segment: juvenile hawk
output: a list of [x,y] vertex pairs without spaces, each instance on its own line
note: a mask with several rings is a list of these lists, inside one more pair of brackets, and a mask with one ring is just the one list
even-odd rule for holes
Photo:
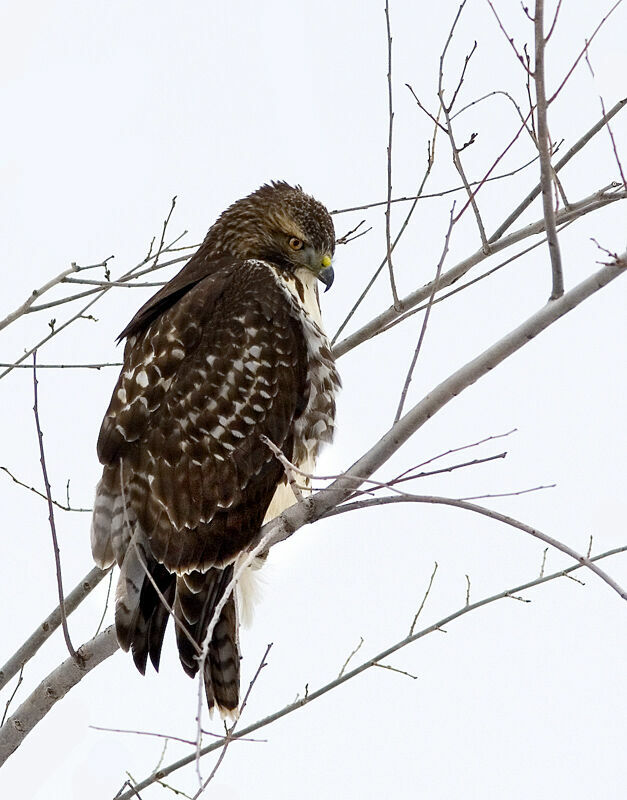
[[[296,502],[280,463],[260,437],[265,434],[294,464],[311,473],[321,443],[332,440],[338,375],[321,322],[317,280],[329,287],[333,280],[334,227],[327,209],[299,188],[275,181],[231,205],[210,228],[204,242],[182,271],[141,308],[119,336],[127,339],[122,369],[101,427],[96,450],[105,470],[97,488],[91,536],[95,562],[104,569],[116,561],[120,567],[116,598],[115,624],[121,648],[132,651],[136,667],[144,674],[148,656],[157,670],[169,614],[155,589],[155,584],[197,645],[201,645],[216,606],[232,578],[236,559],[248,551],[262,524]],[[239,700],[238,597],[229,597],[215,626],[205,666],[204,681],[209,708],[217,705],[222,712],[236,712]],[[196,675],[198,650],[177,624],[176,635],[180,659],[187,674]]]

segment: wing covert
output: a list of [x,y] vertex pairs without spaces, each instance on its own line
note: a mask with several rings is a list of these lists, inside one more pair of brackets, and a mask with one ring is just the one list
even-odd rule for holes
[[292,458],[293,423],[306,403],[306,344],[289,306],[263,263],[250,261],[227,275],[218,271],[191,288],[181,299],[126,344],[125,363],[104,422],[98,444],[99,457],[109,464],[121,463],[123,484],[134,513],[149,540],[154,556],[169,568],[181,570],[226,560],[241,549],[258,529],[283,470],[259,437],[263,433]]

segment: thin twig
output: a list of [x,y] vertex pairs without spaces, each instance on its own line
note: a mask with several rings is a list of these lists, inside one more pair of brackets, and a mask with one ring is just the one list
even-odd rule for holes
[[[108,362],[104,363],[84,364],[74,364],[70,363],[64,364],[40,364],[36,365],[39,370],[44,369],[90,369],[99,370],[103,368],[114,367],[118,368],[122,366],[124,362]],[[32,369],[32,364],[20,364],[5,362],[0,362],[0,368],[23,369]],[[75,510],[73,509],[65,509],[68,510]]]
[[[619,154],[613,132],[608,120],[606,125],[619,171],[624,188],[627,189],[627,182]],[[586,51],[586,62],[589,68],[593,81],[595,81],[596,76],[590,60],[589,53]],[[598,94],[603,116],[606,117],[605,106],[602,94],[599,92]]]
[[622,599],[627,600],[627,592],[609,575],[592,563],[590,559],[561,542],[537,529],[509,516],[462,499],[451,498],[432,495],[412,495],[411,494],[369,499],[341,505],[329,512],[326,516],[334,516],[343,512],[376,506],[401,502],[411,502],[451,506],[476,513],[496,520],[525,532],[568,555],[582,565],[590,569],[619,595]]
[[418,619],[423,609],[427,599],[431,591],[433,583],[438,567],[438,563],[434,561],[434,568],[432,572],[429,580],[428,585],[422,600],[418,609],[414,617],[411,625],[409,631],[409,636],[413,635]]
[[386,238],[387,260],[394,308],[401,311],[395,280],[392,259],[391,228],[390,212],[392,189],[392,158],[393,124],[394,117],[392,91],[392,42],[388,0],[386,0],[385,9],[388,51],[388,70],[387,74],[388,94],[388,118],[389,116],[387,155],[387,204],[385,213],[386,227]]
[[[103,286],[75,293],[69,296],[61,298],[57,300],[32,306],[27,313],[33,313],[38,312],[81,299],[85,297],[97,294],[102,290],[108,290],[111,288],[115,288],[118,282],[123,282],[125,286],[127,281],[133,280],[145,274],[153,273],[174,264],[189,261],[191,255],[185,255],[157,264],[151,265],[144,269],[139,269],[147,262],[143,261],[133,269],[140,271],[135,272],[132,270],[124,276],[122,276],[115,282],[108,282]],[[200,245],[192,245],[185,248],[172,248],[176,251],[182,249],[197,249]],[[169,245],[163,251],[163,253],[171,252]],[[180,236],[185,235],[188,231],[184,231]]]
[[417,680],[418,676],[390,665],[378,663],[374,663],[372,667],[376,667],[388,670],[403,675],[412,679]]
[[[484,606],[559,578],[581,568],[579,564],[542,578],[538,578],[482,599],[462,608],[420,631],[413,633],[357,667],[314,691],[307,691],[305,696],[277,711],[238,731],[232,738],[237,739],[248,735],[303,707],[374,666],[379,662],[410,644],[436,631],[442,630],[443,626]],[[137,783],[137,789],[141,790],[193,762],[195,755],[188,755],[162,769],[158,772]],[[593,562],[627,551],[626,545],[591,558]],[[203,747],[201,757],[224,746],[226,738]],[[132,795],[127,793],[118,800],[132,800]]]
[[109,601],[112,587],[113,571],[114,570],[110,570],[109,575],[109,579],[106,597],[102,615],[95,633],[94,636],[96,636],[100,633],[108,608]]
[[[607,205],[627,198],[627,191],[616,189],[617,184],[613,184],[571,205],[570,209],[562,209],[557,216],[558,225],[564,224]],[[333,350],[336,360],[368,339],[380,334],[399,316],[392,306],[385,311],[373,318],[361,328],[335,345]],[[449,286],[467,273],[470,269],[483,261],[488,257],[481,247],[476,252],[442,274],[439,284],[441,289]],[[491,246],[492,254],[499,252],[531,236],[544,232],[545,222],[543,218],[499,239]],[[403,307],[408,310],[429,297],[432,289],[430,282],[401,299]]]
[[617,0],[604,17],[600,21],[590,37],[591,38],[585,40],[585,44],[572,65],[558,86],[558,87],[548,100],[549,105],[553,102],[560,93],[582,58],[586,53],[590,45],[603,25],[616,9],[624,0]]
[[[579,139],[553,167],[554,173],[558,173],[584,146],[588,144],[595,135],[605,127],[606,123],[627,105],[627,97],[619,101]],[[540,193],[543,185],[539,182],[534,188],[499,227],[489,239],[490,244],[497,241],[520,216]]]
[[73,647],[69,633],[64,603],[64,597],[61,568],[60,555],[54,517],[54,508],[48,476],[43,443],[43,434],[40,425],[38,403],[38,383],[36,371],[36,350],[33,354],[33,374],[34,404],[33,409],[40,453],[40,461],[48,505],[49,514],[48,518],[51,531],[54,554],[61,621],[64,637],[69,653],[76,662],[80,664],[80,659]]
[[[188,745],[195,746],[196,742],[193,740],[162,733],[138,730],[131,729],[113,728],[95,725],[89,725],[89,729],[119,734],[130,734],[139,736],[143,736],[175,741]],[[236,741],[262,743],[267,740],[253,738],[241,738]],[[222,740],[224,738],[223,734],[216,734],[209,731],[203,730],[203,734]]]
[[1,330],[29,311],[36,299],[61,282],[71,274],[83,270],[92,269],[106,264],[111,257],[98,264],[85,267],[81,267],[73,262],[69,268],[63,271],[38,289],[33,290],[28,298],[16,309],[0,321],[0,330]]
[[[90,319],[96,321],[94,317],[86,315],[86,311],[98,301],[108,291],[114,287],[108,286],[98,287],[81,294],[81,296],[94,294],[96,295],[75,314],[59,326],[51,325],[51,333],[44,337],[36,344],[25,352],[0,374],[0,380],[4,377],[41,347],[78,319]],[[154,271],[157,262],[142,272],[141,268],[147,263],[148,257],[126,273],[120,280],[124,280],[132,275],[138,276],[147,271]],[[167,218],[164,224],[164,230],[162,238],[165,234],[165,228],[169,222],[174,206],[174,198]],[[185,234],[180,234],[172,243],[176,242]],[[162,252],[167,252],[168,246],[162,248]],[[186,256],[177,260],[187,260]],[[152,256],[156,259],[159,256]],[[33,306],[30,311],[34,310]]]
[[342,677],[348,665],[352,659],[362,647],[364,643],[364,639],[360,635],[360,641],[347,657],[337,677]]
[[4,711],[2,718],[0,722],[0,729],[4,725],[8,712],[10,706],[18,691],[23,679],[24,664],[23,663],[20,669],[17,683],[12,692],[6,703]]
[[488,442],[508,437],[517,432],[518,428],[514,428],[506,432],[488,436],[474,442],[447,450],[420,463],[399,474],[396,480],[402,479],[406,474],[450,455],[469,449],[477,447]]
[[258,437],[271,451],[282,466],[284,471],[286,480],[292,489],[297,501],[301,501],[303,497],[301,490],[294,476],[296,474],[304,475],[306,477],[310,477],[297,468],[293,463],[289,461],[283,452],[266,436],[262,434]]
[[[463,185],[458,186],[432,193],[424,193],[417,195],[403,196],[392,198],[391,204],[410,202],[417,200],[424,200],[444,197],[465,190]],[[521,165],[505,173],[501,173],[480,180],[468,182],[470,186],[476,186],[482,183],[487,183],[502,180],[516,175],[530,166],[539,158],[535,156]],[[336,215],[388,205],[386,200],[371,202],[361,205],[334,210],[329,213]],[[507,94],[504,92],[490,92],[486,97],[496,94]],[[455,113],[452,118],[453,118],[461,113],[463,109]],[[409,84],[405,85],[413,92]]]
[[[412,204],[392,244],[391,250],[393,251],[404,233],[415,211],[423,189],[431,172],[434,161],[436,128],[433,139],[428,145],[427,162],[427,166],[416,195],[413,200]],[[376,270],[366,286],[342,322],[331,340],[331,344],[335,343],[339,336],[358,309],[387,263],[387,257],[384,257],[379,266]]]
[[536,0],[534,20],[535,44],[535,57],[534,78],[536,89],[538,147],[540,158],[540,178],[545,225],[552,272],[552,287],[550,299],[554,300],[562,296],[564,291],[563,271],[556,224],[553,190],[551,158],[547,117],[547,104],[545,84],[545,45],[543,21],[544,17],[544,0]]
[[227,749],[233,738],[234,732],[254,686],[262,670],[267,664],[266,659],[274,643],[269,643],[254,675],[250,683],[247,691],[240,708],[240,715],[227,730],[227,734],[223,741],[223,746],[219,757],[211,772],[196,794],[193,796],[192,800],[197,800],[214,777],[226,754]]
[[[489,249],[485,228],[479,211],[474,192],[471,188],[462,164],[460,154],[464,148],[475,141],[477,135],[473,133],[468,143],[461,148],[457,146],[452,127],[452,121],[450,113],[463,83],[467,67],[477,47],[476,40],[470,52],[465,58],[464,65],[456,88],[449,104],[445,103],[443,82],[444,74],[444,62],[448,46],[452,40],[455,28],[466,1],[464,0],[459,9],[440,59],[440,65],[438,83],[438,95],[441,107],[445,117],[447,134],[450,142],[454,165],[461,179],[468,196],[468,200],[473,210],[483,247],[488,253]],[[468,204],[466,204],[458,216],[458,220]],[[482,187],[480,182],[477,191]]]
[[356,233],[366,220],[364,219],[359,222],[359,223],[346,233],[336,239],[336,245],[342,245],[347,244],[359,238],[369,232],[372,228],[372,226],[358,233]]
[[448,252],[450,239],[454,223],[454,215],[455,204],[454,202],[449,215],[449,222],[440,259],[437,266],[435,276],[432,282],[432,290],[427,305],[416,347],[408,370],[394,420],[395,423],[400,419],[403,409],[415,367],[422,345],[425,335],[434,298],[439,285],[439,281],[444,261]]
[[[34,488],[19,479],[5,466],[0,466],[0,470],[4,472],[18,485],[25,488],[44,500],[48,500],[47,495]],[[71,507],[69,503],[65,504],[65,505],[55,500],[52,500],[53,505],[64,511],[77,512],[83,512],[91,513],[94,509],[86,508],[77,508]],[[34,369],[34,365],[28,365],[28,369]],[[41,369],[41,365],[37,365],[37,369]]]

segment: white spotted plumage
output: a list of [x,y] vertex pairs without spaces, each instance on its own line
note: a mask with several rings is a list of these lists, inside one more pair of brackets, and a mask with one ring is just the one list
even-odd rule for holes
[[[104,466],[94,509],[92,544],[94,558],[104,567],[116,560],[121,567],[116,606],[116,629],[122,649],[131,649],[136,665],[143,673],[149,656],[157,669],[168,616],[152,581],[157,585],[178,618],[177,641],[181,663],[190,676],[198,671],[197,652],[180,630],[182,624],[193,641],[202,643],[210,617],[233,575],[234,565],[244,558],[263,523],[296,502],[280,462],[262,440],[268,438],[302,471],[312,474],[320,445],[332,438],[338,377],[321,319],[316,280],[318,275],[328,286],[333,276],[328,268],[334,249],[334,228],[327,210],[302,190],[280,183],[266,186],[227,209],[185,268],[140,309],[119,338],[127,338],[123,367],[98,439],[98,455]],[[238,703],[239,655],[235,599],[228,598],[216,622],[203,675],[208,704],[232,712]],[[240,584],[240,612],[247,618],[254,590],[246,591],[266,556],[262,553]]]

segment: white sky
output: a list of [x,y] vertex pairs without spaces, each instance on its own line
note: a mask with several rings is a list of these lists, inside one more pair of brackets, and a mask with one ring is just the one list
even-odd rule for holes
[[[0,84],[3,109],[0,212],[4,262],[1,318],[72,261],[86,266],[114,253],[113,276],[141,261],[175,194],[179,196],[171,231],[197,243],[225,205],[273,177],[299,183],[333,210],[385,198],[387,123],[386,42],[383,2],[118,2],[60,2],[4,2],[0,14]],[[565,578],[525,594],[533,602],[499,601],[402,650],[385,662],[419,676],[416,681],[383,669],[372,670],[258,734],[264,743],[233,743],[207,796],[225,798],[489,798],[624,796],[625,602],[593,576],[576,573],[586,587]],[[523,534],[449,508],[411,505],[348,514],[304,529],[273,552],[254,626],[242,634],[244,688],[270,641],[275,644],[241,723],[246,725],[333,678],[361,636],[366,641],[356,659],[367,659],[406,634],[437,560],[440,569],[422,617],[425,626],[464,606],[468,574],[473,601],[537,576],[544,548]],[[508,450],[507,459],[417,482],[415,491],[460,496],[506,492],[557,482],[556,489],[485,502],[585,551],[591,534],[596,552],[625,543],[625,280],[618,279],[450,404],[416,435],[379,477],[384,479],[443,451],[516,428],[517,434],[470,452],[470,459]],[[170,629],[160,675],[139,676],[129,656],[118,653],[86,678],[42,722],[0,772],[2,795],[34,798],[113,798],[127,776],[144,779],[160,760],[161,742],[150,738],[95,731],[90,724],[194,737],[196,685],[180,670]],[[549,256],[543,248],[434,309],[408,400],[414,403],[436,383],[544,304],[549,292]],[[406,82],[435,111],[438,59],[458,4],[391,1],[394,48],[394,195],[412,194],[421,180],[431,126],[405,87]],[[46,506],[0,473],[4,536],[0,537],[2,663],[57,604]],[[99,471],[94,442],[116,377],[111,370],[40,371],[40,411],[53,490],[62,499],[69,478],[73,505],[90,506]],[[325,475],[346,468],[390,426],[421,321],[415,318],[339,360],[344,387],[339,403],[338,439],[319,465]],[[590,48],[596,79],[582,63],[551,111],[551,133],[565,151],[600,117],[599,91],[608,109],[624,95],[626,10],[620,7]],[[478,40],[459,103],[504,88],[525,105],[524,75],[483,0],[469,0],[450,53],[444,86],[452,91],[464,56]],[[111,292],[93,311],[98,320],[76,323],[40,352],[41,363],[117,361],[114,337],[152,290],[130,289]],[[374,230],[336,255],[336,281],[322,308],[329,332],[335,329],[386,252],[383,208],[336,216],[338,235],[365,218]],[[15,370],[0,385],[4,418],[0,463],[31,484],[41,486],[29,370]],[[451,202],[451,196],[421,202],[394,259],[401,295],[430,280],[439,257]],[[569,227],[562,238],[567,288],[592,273],[600,256],[590,236],[612,251],[625,249],[625,207],[616,204]],[[514,108],[500,96],[471,109],[456,122],[459,142],[479,133],[464,162],[471,178],[480,178],[515,130]],[[548,54],[548,83],[554,89],[610,3],[565,2]],[[569,200],[579,200],[618,178],[605,130],[560,175]],[[57,513],[65,586],[71,589],[91,567],[87,515]],[[488,185],[477,198],[490,232],[538,181],[534,165],[511,180]],[[70,305],[30,316],[1,332],[0,361],[11,362],[73,310]],[[28,666],[13,708],[66,655],[59,631]],[[92,636],[104,607],[104,585],[69,620],[76,644]],[[454,231],[447,267],[478,249],[475,222],[468,216]],[[443,136],[427,192],[458,186]],[[496,3],[518,44],[534,35],[518,4]],[[382,278],[357,316],[360,324],[390,305],[389,285]],[[534,156],[523,136],[501,164],[506,172]],[[173,786],[194,793],[198,779],[191,768],[168,779]],[[627,111],[612,123],[616,141],[627,159]],[[627,584],[627,556],[603,564],[617,581]],[[569,565],[558,553],[548,553],[548,572]],[[173,742],[164,757],[167,764],[189,750]],[[542,215],[537,201],[515,228]],[[397,205],[391,222],[396,232],[407,207]],[[154,786],[142,798],[172,796]],[[0,697],[3,708],[15,682]]]

